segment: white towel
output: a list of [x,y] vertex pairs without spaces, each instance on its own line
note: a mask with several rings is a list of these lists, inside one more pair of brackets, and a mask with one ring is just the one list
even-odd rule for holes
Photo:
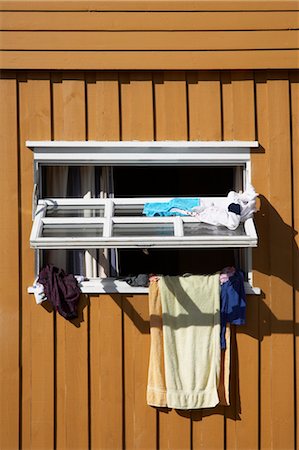
[[220,297],[219,274],[208,276],[173,277],[168,276],[160,278],[159,283],[162,307],[165,373],[167,396],[167,406],[171,408],[187,409],[215,407],[219,402],[217,390],[219,381],[221,353],[220,346]]

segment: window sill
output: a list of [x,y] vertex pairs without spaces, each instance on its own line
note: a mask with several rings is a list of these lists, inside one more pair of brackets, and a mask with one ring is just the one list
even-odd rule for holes
[[[79,284],[81,289],[82,293],[87,294],[130,294],[128,295],[137,294],[147,294],[149,290],[147,287],[133,287],[128,284],[124,281],[117,280],[113,278],[108,278],[100,279],[96,278],[94,279],[89,279],[88,281],[84,281]],[[261,289],[257,287],[252,287],[249,282],[245,282],[245,291],[247,295],[261,295]],[[34,293],[34,289],[31,285],[28,289],[28,293]]]

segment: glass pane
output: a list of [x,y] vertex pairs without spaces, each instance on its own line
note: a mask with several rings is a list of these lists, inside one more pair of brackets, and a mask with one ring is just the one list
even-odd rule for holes
[[44,225],[43,230],[43,237],[66,237],[64,238],[73,237],[103,237],[103,224],[95,224],[87,225],[89,224],[75,225],[68,225],[62,224],[64,225]]
[[230,230],[225,227],[220,227],[202,223],[184,223],[184,236],[216,236],[220,237],[231,236],[244,236],[246,235],[243,224],[240,224],[236,230]]
[[83,207],[79,206],[73,207],[62,206],[52,207],[50,205],[47,209],[47,217],[104,217],[104,206],[90,207]]
[[132,224],[122,223],[120,224],[118,223],[113,225],[113,237],[126,237],[124,236],[132,237],[144,237],[148,236],[149,237],[170,236],[174,236],[174,232],[173,225],[168,223],[163,224],[159,223],[144,223]]
[[114,211],[114,215],[116,216],[120,216],[139,217],[143,216],[143,210],[144,206],[145,205],[142,204],[138,205],[115,205]]

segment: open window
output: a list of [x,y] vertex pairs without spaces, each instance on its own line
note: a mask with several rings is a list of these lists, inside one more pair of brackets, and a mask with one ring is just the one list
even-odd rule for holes
[[251,173],[250,160],[250,148],[258,146],[256,142],[88,142],[27,142],[27,146],[34,150],[35,180],[33,224],[30,240],[31,246],[36,249],[36,272],[47,262],[55,263],[69,271],[93,278],[108,276],[123,276],[140,273],[180,274],[185,273],[212,273],[227,265],[234,265],[244,268],[251,282],[251,247],[258,245],[253,219],[248,219],[235,230],[200,223],[193,217],[144,217],[143,204],[156,201],[165,202],[177,197],[211,198],[216,206],[232,190],[244,190],[250,182]]

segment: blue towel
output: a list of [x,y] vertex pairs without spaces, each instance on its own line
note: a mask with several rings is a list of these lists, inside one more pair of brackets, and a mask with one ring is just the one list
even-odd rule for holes
[[176,208],[184,210],[191,211],[193,207],[200,206],[200,198],[175,198],[167,202],[152,202],[144,204],[143,214],[149,217],[158,216],[175,216],[173,215],[181,216],[185,216],[186,214],[176,211],[172,211],[173,208]]
[[244,284],[244,277],[241,271],[237,270],[234,275],[231,276],[228,281],[227,281],[221,285],[220,301],[221,309],[221,349],[226,349],[226,343],[225,338],[226,324],[228,323],[236,325],[241,325],[245,324],[246,302],[246,298]]

